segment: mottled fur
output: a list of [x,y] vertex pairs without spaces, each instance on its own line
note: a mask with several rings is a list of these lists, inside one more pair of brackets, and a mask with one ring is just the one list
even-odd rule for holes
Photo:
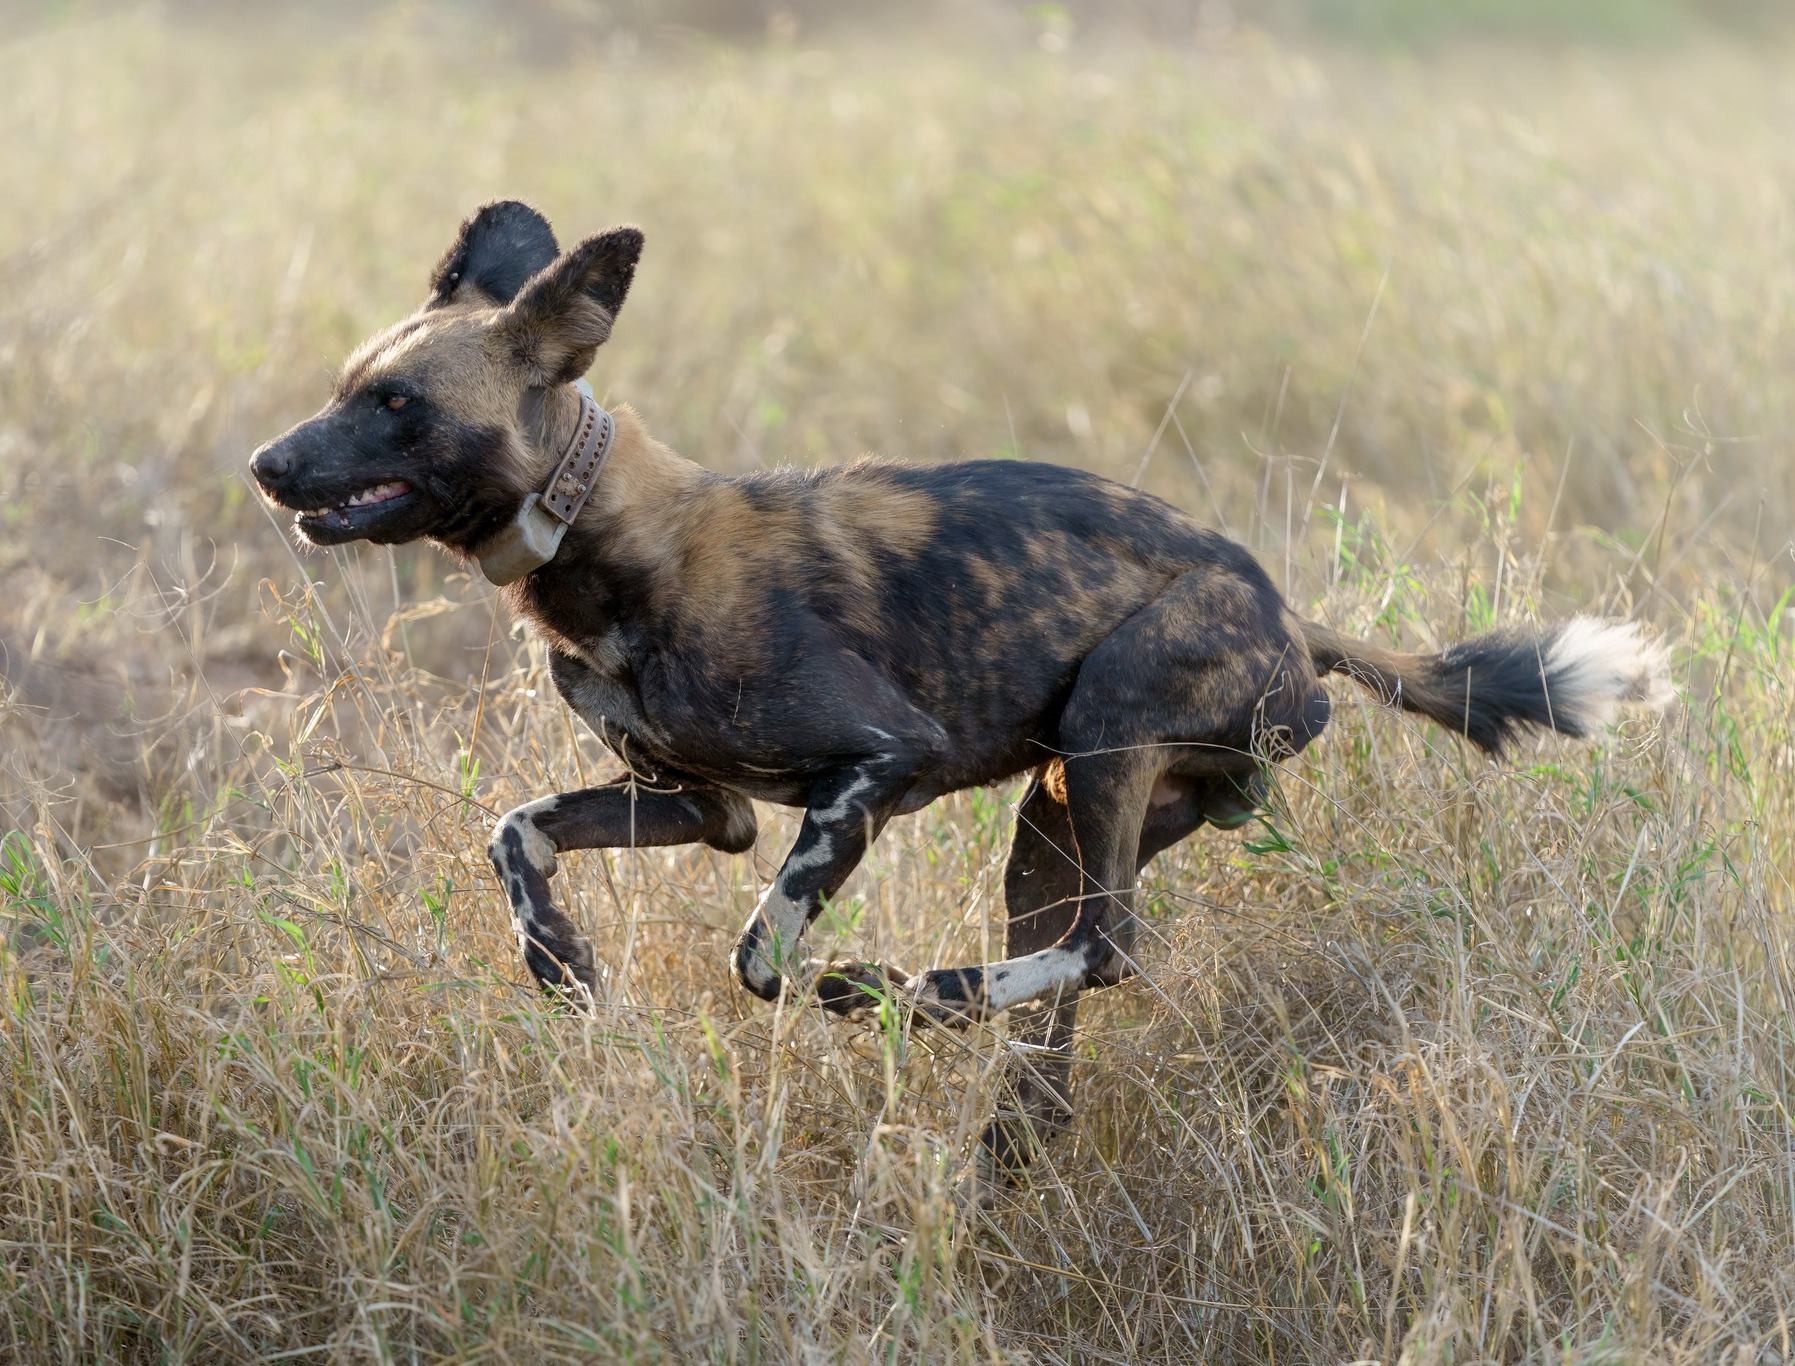
[[[623,406],[602,478],[553,561],[502,591],[549,645],[554,685],[626,766],[613,782],[521,805],[499,821],[490,848],[530,971],[547,986],[586,998],[598,985],[589,944],[549,895],[558,854],[574,849],[702,842],[735,853],[755,840],[754,798],[804,808],[800,834],[736,944],[731,968],[752,993],[773,1000],[795,971],[828,1010],[851,1015],[888,991],[920,1018],[954,1024],[1032,1002],[1046,1007],[1018,1024],[1028,1049],[983,1149],[1000,1166],[1022,1160],[1026,1121],[1049,1127],[1066,1115],[1065,1060],[1078,992],[1132,973],[1135,881],[1147,859],[1205,824],[1238,825],[1259,803],[1266,765],[1299,752],[1326,726],[1330,704],[1318,678],[1334,670],[1494,751],[1529,725],[1581,735],[1623,699],[1660,700],[1663,656],[1634,630],[1581,619],[1540,633],[1490,635],[1430,657],[1385,652],[1295,617],[1251,555],[1159,499],[1076,470],[1006,460],[915,467],[880,461],[724,478],[678,457]],[[572,382],[609,334],[634,272],[642,235],[620,227],[560,254],[546,220],[509,201],[472,216],[435,270],[424,307],[353,354],[325,411],[256,453],[255,476],[312,542],[429,540],[468,558],[544,480],[576,419]],[[888,820],[954,790],[1031,773],[1005,878],[1008,958],[912,975],[853,963],[818,972],[802,960],[802,936]]]

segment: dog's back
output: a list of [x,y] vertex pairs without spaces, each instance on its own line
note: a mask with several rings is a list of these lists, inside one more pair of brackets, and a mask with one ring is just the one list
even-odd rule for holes
[[[1276,627],[1281,603],[1272,585],[1252,557],[1157,497],[1080,470],[1014,460],[974,460],[923,467],[873,461],[809,471],[748,476],[740,483],[752,503],[779,510],[791,521],[765,542],[787,561],[767,568],[767,581],[799,593],[836,638],[901,687],[913,705],[937,718],[968,759],[1000,734],[1025,747],[1054,732],[1054,717],[1091,648],[1183,574],[1201,566],[1234,583],[1242,610]],[[1027,754],[986,755],[975,767],[1009,771],[1040,760],[1037,747]]]

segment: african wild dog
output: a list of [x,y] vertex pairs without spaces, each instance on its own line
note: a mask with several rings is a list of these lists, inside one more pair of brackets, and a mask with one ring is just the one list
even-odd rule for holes
[[[435,270],[424,306],[353,353],[325,409],[254,454],[253,475],[310,543],[433,541],[505,583],[501,595],[547,642],[554,684],[624,764],[619,778],[517,807],[497,822],[490,850],[528,967],[540,983],[584,998],[597,985],[589,943],[549,896],[558,856],[570,850],[700,842],[736,854],[757,838],[753,798],[805,809],[799,836],[733,949],[733,973],[751,993],[772,1001],[793,971],[828,1011],[852,1015],[881,987],[922,1018],[949,1024],[1039,1002],[1018,1029],[1025,1039],[1007,1110],[985,1131],[983,1157],[1006,1168],[1025,1160],[1028,1122],[1045,1130],[1067,1119],[1066,1062],[1078,993],[1132,974],[1136,875],[1151,857],[1206,824],[1237,826],[1260,803],[1265,765],[1303,750],[1330,717],[1321,675],[1344,672],[1389,704],[1430,718],[1490,753],[1530,726],[1583,736],[1627,702],[1664,698],[1664,653],[1634,627],[1581,618],[1542,631],[1489,634],[1432,655],[1395,654],[1297,617],[1250,554],[1154,496],[1072,469],[1003,459],[914,467],[880,461],[720,477],[655,442],[629,407],[604,415],[577,383],[612,330],[643,246],[638,230],[620,226],[561,254],[547,221],[521,202],[496,202],[469,218]],[[805,931],[887,822],[952,791],[1030,773],[1005,874],[1008,955],[1002,962],[905,974],[888,967],[847,963],[817,972],[799,957]]]

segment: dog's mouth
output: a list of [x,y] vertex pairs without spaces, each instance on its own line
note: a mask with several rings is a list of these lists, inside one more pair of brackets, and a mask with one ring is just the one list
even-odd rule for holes
[[412,486],[404,480],[393,480],[369,486],[339,504],[297,512],[294,524],[307,538],[318,544],[336,543],[366,536],[373,528],[401,507],[411,502],[414,496]]

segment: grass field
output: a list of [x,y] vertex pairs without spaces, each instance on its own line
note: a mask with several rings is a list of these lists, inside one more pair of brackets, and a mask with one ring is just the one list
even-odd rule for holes
[[[493,47],[468,19],[398,8],[320,24],[126,15],[39,25],[0,45],[0,623],[7,691],[0,705],[0,1358],[24,1361],[296,1361],[1795,1362],[1795,781],[1789,678],[1795,639],[1795,96],[1785,48],[1704,41],[1612,51],[1447,46],[1420,58],[1221,30],[1174,50],[1064,28],[897,38]],[[1145,978],[1091,1000],[1076,1072],[1082,1110],[1028,1189],[984,1216],[953,1199],[1003,1031],[904,1040],[750,1002],[728,982],[725,952],[795,824],[769,809],[755,854],[649,851],[568,858],[556,887],[593,931],[608,987],[593,1020],[557,1015],[528,987],[482,850],[494,812],[606,770],[604,755],[550,699],[541,646],[513,631],[488,590],[424,548],[298,554],[242,477],[249,450],[317,406],[348,347],[413,304],[461,215],[501,192],[538,202],[568,239],[628,219],[649,237],[635,291],[591,379],[684,453],[722,471],[879,452],[922,460],[998,454],[1082,464],[1159,491],[1251,544],[1304,611],[1363,634],[1420,645],[1581,608],[1649,621],[1673,646],[1679,705],[1583,747],[1544,742],[1499,765],[1338,689],[1337,725],[1283,775],[1273,814],[1239,835],[1203,834],[1150,867]],[[1009,789],[963,794],[894,824],[818,930],[819,946],[921,967],[998,945]]]

